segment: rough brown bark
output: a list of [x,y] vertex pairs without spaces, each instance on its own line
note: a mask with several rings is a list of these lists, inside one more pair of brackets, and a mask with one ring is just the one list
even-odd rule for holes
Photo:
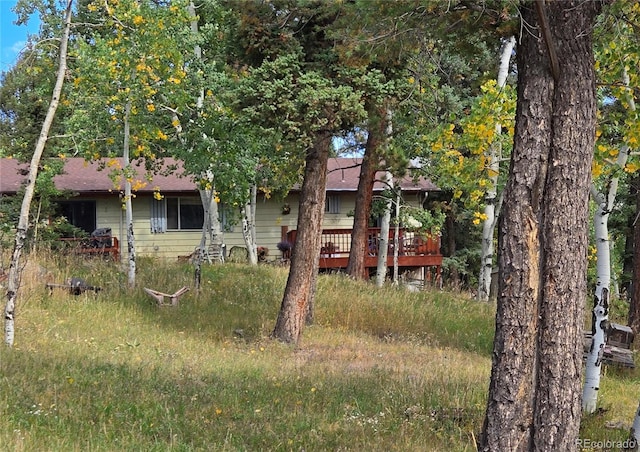
[[310,298],[315,290],[315,281],[314,272],[317,272],[320,248],[321,232],[324,211],[326,183],[327,163],[331,145],[331,134],[326,131],[317,136],[314,146],[307,151],[304,175],[304,180],[301,188],[297,226],[296,242],[292,252],[290,270],[280,310],[272,336],[284,342],[291,343],[297,343],[304,324],[305,316],[313,317],[313,313],[309,313],[307,309]]
[[555,81],[550,67],[549,48],[540,34],[539,22],[532,2],[525,2],[521,9],[523,23],[536,27],[522,34],[517,54],[518,70],[518,102],[515,134],[510,173],[505,193],[501,231],[499,268],[500,274],[492,372],[487,409],[480,449],[486,451],[576,450],[581,411],[582,333],[586,285],[589,182],[596,123],[595,80],[591,36],[592,26],[601,2],[564,1],[545,3],[552,48],[557,54],[560,67]]
[[350,276],[356,279],[363,279],[369,277],[364,262],[369,248],[368,239],[368,230],[375,178],[379,165],[380,148],[385,143],[388,124],[386,111],[369,108],[369,114],[370,118],[366,145],[360,172],[359,181],[355,201],[354,220],[352,232],[350,253],[346,271]]
[[[636,202],[636,218],[633,227],[633,262],[632,279],[629,310],[628,317],[628,324],[631,328],[637,337],[640,332],[640,221],[637,217],[640,213],[640,176],[634,178]],[[634,348],[637,348],[640,341],[636,340],[634,343]]]

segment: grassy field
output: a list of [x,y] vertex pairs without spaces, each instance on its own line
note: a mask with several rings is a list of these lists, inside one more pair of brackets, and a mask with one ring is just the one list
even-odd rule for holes
[[[279,308],[288,270],[271,266],[250,267],[230,264],[205,267],[201,291],[184,294],[178,308],[157,308],[141,287],[171,292],[184,285],[192,286],[192,268],[143,260],[139,261],[138,289],[127,291],[122,271],[102,261],[50,260],[30,261],[24,272],[14,348],[0,347],[0,450],[13,451],[348,451],[472,451],[482,423],[490,372],[494,307],[445,292],[431,291],[415,293],[393,288],[375,289],[371,284],[354,282],[340,275],[320,276],[318,284],[316,324],[305,329],[300,346],[290,346],[268,339]],[[638,372],[608,369],[602,383],[602,410],[584,420],[581,437],[597,440],[624,440],[640,395]],[[104,290],[74,297],[59,289],[49,296],[44,282],[63,282],[68,276],[80,276]]]

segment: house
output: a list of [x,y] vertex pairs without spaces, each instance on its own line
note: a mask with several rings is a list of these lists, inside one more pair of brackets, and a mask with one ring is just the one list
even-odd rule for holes
[[[140,167],[133,182],[135,196],[132,202],[136,251],[138,255],[172,259],[191,254],[200,242],[203,213],[199,193],[192,178],[183,174],[180,163],[171,159],[165,159],[165,168],[176,168],[168,174],[155,174],[151,180],[146,181],[144,168]],[[70,193],[69,197],[58,200],[60,212],[72,224],[90,233],[98,229],[108,229],[126,250],[125,212],[122,207],[123,184],[116,185],[109,176],[110,168],[122,166],[122,159],[105,159],[98,162],[88,162],[81,158],[64,158],[64,173],[55,177],[53,181],[59,190]],[[351,229],[353,222],[353,214],[361,160],[357,158],[330,158],[328,167],[327,196],[323,229]],[[283,201],[258,194],[256,213],[256,238],[259,246],[269,248],[268,260],[279,258],[280,254],[276,246],[292,230],[296,228],[299,192],[295,187]],[[24,182],[28,166],[8,157],[0,160],[0,196],[15,195]],[[405,202],[420,207],[428,193],[438,189],[430,181],[422,179],[415,183],[408,177],[400,181]],[[228,207],[219,205],[224,229],[224,241],[228,251],[233,247],[245,247],[240,227],[228,221]],[[381,192],[385,187],[377,181],[375,191]],[[162,194],[162,199],[157,200],[153,193]]]

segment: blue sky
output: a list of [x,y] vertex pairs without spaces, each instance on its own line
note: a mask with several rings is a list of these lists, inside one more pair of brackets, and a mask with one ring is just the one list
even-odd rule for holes
[[16,15],[12,10],[16,3],[16,0],[0,0],[0,71],[6,71],[14,65],[20,52],[24,47],[27,40],[27,35],[38,33],[39,22],[36,17],[31,18],[27,26],[23,25],[19,26],[15,25]]

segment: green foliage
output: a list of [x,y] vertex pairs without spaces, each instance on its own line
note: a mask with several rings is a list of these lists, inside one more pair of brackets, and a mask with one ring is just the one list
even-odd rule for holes
[[[152,1],[121,0],[123,1],[91,2],[86,5],[87,16],[95,21],[77,41],[72,84],[74,89],[73,114],[67,124],[74,137],[74,151],[88,159],[121,155],[125,136],[129,139],[133,158],[145,158],[148,164],[167,155],[175,144],[171,142],[177,123],[173,113],[196,101],[189,96],[187,80],[189,70],[184,55],[192,51],[186,4],[179,1],[164,6]],[[130,128],[129,134],[124,129],[125,121]]]
[[405,228],[410,231],[416,232],[426,237],[435,236],[440,236],[446,217],[444,213],[438,210],[433,212],[427,209],[405,206],[400,211],[400,224]]
[[[55,158],[51,159],[45,159],[41,162],[35,188],[34,200],[31,204],[29,218],[30,229],[27,234],[26,245],[28,249],[32,249],[41,247],[50,248],[56,245],[60,237],[79,237],[84,235],[81,230],[68,223],[66,219],[58,216],[56,200],[66,197],[70,194],[59,191],[56,187],[53,180],[62,170],[63,160]],[[7,249],[12,247],[13,233],[18,220],[25,188],[21,188],[15,195],[0,197],[0,248]]]
[[[28,1],[19,0],[14,8],[18,24],[27,23],[30,14],[38,14],[41,25],[39,35],[31,36],[24,50],[13,67],[0,75],[0,157],[10,156],[24,160],[30,158],[34,151],[36,141],[40,133],[49,104],[55,80],[59,47],[58,41],[61,34],[62,12],[57,10],[55,2],[35,0]],[[47,142],[44,155],[53,156],[58,154],[64,144],[59,136],[64,135],[63,118],[69,114],[69,100],[63,91]]]
[[[468,209],[479,210],[483,203],[486,192],[491,185],[490,179],[496,176],[495,171],[489,167],[489,154],[493,146],[501,149],[499,158],[503,159],[509,155],[512,141],[515,115],[515,90],[509,86],[499,90],[494,80],[489,80],[482,87],[482,94],[477,97],[467,113],[458,118],[452,117],[456,122],[444,123],[432,132],[422,135],[420,144],[423,156],[430,164],[425,166],[429,176],[441,189],[452,189],[454,200],[460,200]],[[496,134],[496,124],[501,124],[504,133],[500,135]]]

